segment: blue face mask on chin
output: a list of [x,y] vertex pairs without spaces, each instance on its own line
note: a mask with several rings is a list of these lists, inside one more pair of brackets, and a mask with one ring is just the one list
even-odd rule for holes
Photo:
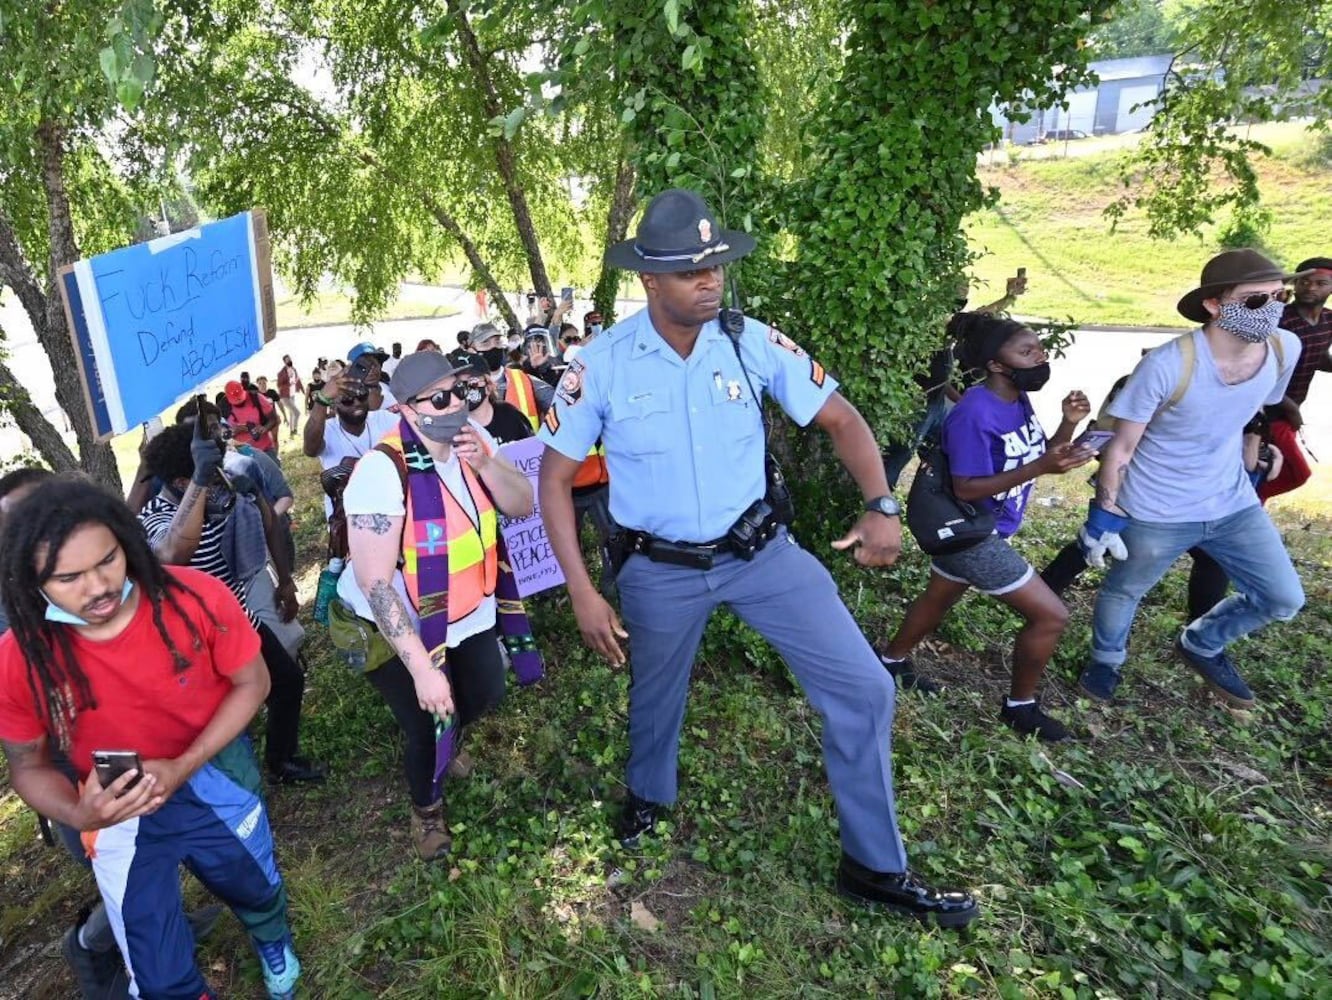
[[[47,602],[47,608],[45,614],[45,619],[50,622],[78,626],[88,626],[89,622],[55,605],[42,590],[42,595]],[[127,577],[122,587],[121,599],[123,605],[128,599],[133,590],[133,581]]]

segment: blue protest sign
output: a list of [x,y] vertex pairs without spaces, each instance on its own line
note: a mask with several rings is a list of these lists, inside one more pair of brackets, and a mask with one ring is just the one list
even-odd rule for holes
[[96,360],[88,334],[86,316],[83,311],[76,278],[71,267],[61,272],[61,286],[67,308],[67,320],[75,346],[75,354],[85,392],[85,399],[93,424],[94,431],[100,439],[112,435],[111,426]]
[[274,334],[272,284],[266,228],[262,212],[246,213],[75,263],[61,283],[77,354],[83,359],[82,372],[91,417],[101,435],[122,433],[151,418],[213,378],[257,353]]

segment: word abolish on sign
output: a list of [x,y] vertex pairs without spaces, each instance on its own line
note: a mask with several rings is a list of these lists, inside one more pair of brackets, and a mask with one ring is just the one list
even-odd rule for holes
[[119,433],[149,419],[207,381],[255,354],[274,333],[272,286],[266,226],[261,212],[251,212],[78,262],[63,272],[61,284],[93,423],[101,436]]
[[[520,518],[501,518],[500,525],[519,592],[524,597],[565,583],[564,578],[547,536],[538,501],[530,515]],[[531,481],[535,497],[544,444],[535,437],[502,445],[499,451]]]

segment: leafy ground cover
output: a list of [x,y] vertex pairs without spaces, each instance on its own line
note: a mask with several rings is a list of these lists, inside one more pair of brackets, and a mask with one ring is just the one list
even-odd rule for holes
[[[552,595],[530,605],[549,660],[549,677],[536,689],[511,691],[500,711],[469,734],[476,773],[451,789],[456,851],[448,862],[425,866],[410,855],[398,732],[366,681],[337,665],[317,627],[312,627],[304,743],[335,770],[324,789],[274,791],[270,803],[310,998],[542,997],[1323,997],[1332,995],[1332,898],[1328,871],[1332,775],[1327,704],[1332,700],[1332,536],[1320,515],[1287,505],[1278,518],[1310,595],[1301,617],[1240,644],[1235,653],[1261,699],[1252,713],[1225,711],[1167,654],[1185,605],[1181,566],[1151,595],[1138,620],[1123,699],[1109,708],[1078,699],[1073,682],[1088,647],[1093,579],[1071,592],[1072,623],[1045,685],[1044,699],[1085,738],[1053,749],[1017,739],[996,722],[1016,620],[991,601],[968,597],[921,657],[950,686],[939,700],[902,696],[894,734],[901,821],[914,865],[932,878],[977,887],[985,914],[966,934],[929,930],[847,905],[829,890],[837,859],[836,820],[821,766],[818,720],[765,645],[733,619],[717,617],[697,663],[680,764],[682,801],[649,848],[624,852],[607,835],[622,793],[627,679],[581,647],[566,600]],[[59,957],[58,938],[93,891],[91,878],[37,839],[35,819],[8,789],[0,769],[0,997],[68,998],[73,990]],[[845,598],[873,637],[891,628],[926,578],[926,559],[912,546],[892,571],[858,572],[827,550],[832,528],[806,539],[839,575]],[[1020,547],[1039,564],[1073,534],[1087,491],[1071,477],[1052,489],[1042,483]],[[260,996],[259,973],[238,924],[228,914],[199,953],[213,983],[228,996]],[[287,452],[298,493],[303,596],[312,597],[321,545],[313,463]],[[187,877],[189,899],[203,895]]]
[[[1203,262],[1222,248],[1222,232],[1231,221],[1222,217],[1201,236],[1166,241],[1149,239],[1143,216],[1131,212],[1112,234],[1104,209],[1125,193],[1118,168],[1125,151],[1109,147],[1101,152],[1062,159],[1033,159],[1023,154],[1016,162],[987,167],[982,160],[980,180],[1002,192],[998,207],[972,216],[967,227],[971,249],[984,255],[974,268],[981,285],[972,300],[989,301],[1003,293],[1004,280],[1019,267],[1027,267],[1031,287],[1016,308],[1020,313],[1058,318],[1072,317],[1080,324],[1186,326],[1174,309],[1178,298],[1195,284]],[[1323,141],[1299,124],[1253,128],[1253,138],[1268,144],[1274,153],[1255,162],[1265,207],[1271,214],[1271,227],[1259,243],[1270,255],[1290,267],[1305,257],[1329,253],[1324,221],[1332,210],[1332,192]]]

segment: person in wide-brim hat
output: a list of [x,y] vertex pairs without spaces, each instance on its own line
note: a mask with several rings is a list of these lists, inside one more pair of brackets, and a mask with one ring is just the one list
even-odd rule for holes
[[748,234],[735,230],[723,229],[702,197],[695,192],[682,189],[670,189],[654,196],[645,210],[633,239],[614,244],[606,251],[605,260],[611,266],[641,273],[677,273],[718,266],[740,259],[753,251],[757,242]]
[[1249,249],[1224,251],[1210,259],[1202,270],[1199,286],[1183,296],[1177,304],[1177,311],[1186,318],[1202,324],[1210,323],[1214,317],[1204,304],[1207,299],[1214,299],[1227,289],[1245,284],[1273,281],[1288,281],[1295,278],[1256,250]]

